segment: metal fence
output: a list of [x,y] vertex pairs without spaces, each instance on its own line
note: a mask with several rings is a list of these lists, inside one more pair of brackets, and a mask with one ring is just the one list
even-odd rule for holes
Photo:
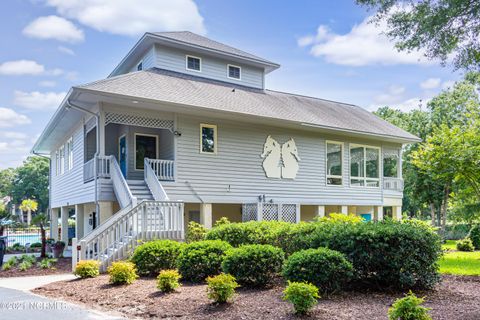
[[[34,243],[41,242],[41,235],[40,228],[34,228],[36,227],[28,228],[15,228],[7,227],[4,231],[3,237],[4,235],[6,238],[6,243],[7,247],[11,247],[15,244],[19,244],[24,246],[28,243],[30,244]],[[47,228],[46,232],[47,238],[49,235],[49,231]]]

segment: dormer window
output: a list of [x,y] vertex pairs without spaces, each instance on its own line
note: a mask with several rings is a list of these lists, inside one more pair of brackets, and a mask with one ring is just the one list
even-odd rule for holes
[[200,72],[201,70],[201,58],[187,55],[186,58],[186,69],[188,70]]
[[140,62],[137,66],[137,71],[139,71],[143,70],[143,62]]
[[240,80],[241,78],[241,69],[239,66],[231,65],[227,65],[228,69],[228,78]]

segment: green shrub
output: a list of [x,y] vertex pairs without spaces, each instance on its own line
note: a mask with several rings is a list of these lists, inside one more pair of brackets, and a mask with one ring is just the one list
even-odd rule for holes
[[9,260],[2,265],[2,269],[3,271],[7,271],[13,268],[16,264],[16,260],[9,259]]
[[36,261],[36,257],[34,255],[30,255],[24,254],[20,257],[20,259],[22,262],[26,262],[32,264],[34,264]]
[[291,255],[284,264],[282,275],[289,281],[304,282],[312,283],[320,289],[322,293],[328,294],[343,289],[345,285],[353,276],[353,266],[347,259],[345,255],[339,252],[325,248],[318,248],[299,251]]
[[406,297],[396,300],[388,311],[389,320],[431,320],[431,318],[427,312],[431,309],[421,306],[425,299],[417,297],[410,291]]
[[224,258],[225,252],[232,247],[226,242],[218,240],[206,240],[204,241],[193,242],[186,245],[178,257],[178,269],[184,280],[195,282],[203,282],[207,277],[219,274],[221,270],[221,264]]
[[466,239],[459,240],[457,241],[456,246],[457,250],[461,251],[470,252],[474,251],[475,249],[475,248],[471,239],[469,238],[464,238]]
[[324,247],[344,253],[352,263],[354,268],[354,279],[359,283],[380,289],[392,289],[401,290],[413,288],[430,289],[440,280],[437,261],[441,257],[442,253],[440,237],[433,228],[410,221],[406,222],[389,221],[377,222],[372,222],[353,224],[347,224],[325,223],[319,225],[308,237],[307,243],[310,248]]
[[168,293],[168,292],[172,292],[179,287],[180,287],[180,285],[179,281],[181,277],[177,270],[161,270],[157,278],[157,287],[160,291]]
[[281,249],[270,245],[245,245],[238,248],[234,248],[226,252],[225,260],[223,260],[222,267],[223,272],[233,275],[240,284],[248,286],[263,286],[271,282],[276,275],[280,272],[284,259],[284,254]]
[[297,314],[306,314],[312,307],[316,305],[317,301],[320,297],[318,288],[312,284],[307,283],[303,282],[290,282],[289,280],[287,288],[283,292],[283,299],[288,301],[292,303]]
[[100,262],[95,260],[82,260],[77,263],[77,264],[74,271],[74,275],[76,275],[80,277],[81,278],[93,278],[98,276],[99,272]]
[[340,213],[330,213],[328,216],[320,218],[317,220],[318,222],[337,223],[344,224],[342,223],[353,224],[359,223],[364,221],[364,218],[361,217],[354,214],[348,214],[348,215]]
[[473,226],[469,233],[469,237],[471,240],[476,250],[480,250],[480,224],[477,224]]
[[210,230],[206,235],[206,239],[211,240],[223,240],[235,247],[248,244],[268,244],[275,245],[279,233],[284,232],[293,227],[293,224],[275,221],[251,221],[244,223],[234,223],[224,224]]
[[42,244],[39,242],[34,242],[36,243],[32,243],[30,246],[30,248],[41,248]]
[[467,237],[471,228],[468,224],[455,224],[451,225],[447,225],[445,226],[445,230],[444,239],[449,240],[460,240]]
[[38,264],[38,266],[42,269],[48,269],[52,268],[53,269],[55,264],[57,261],[57,259],[51,258],[43,258]]
[[19,258],[18,260],[17,256],[12,256],[12,257],[8,259],[7,263],[9,263],[13,265],[15,265],[19,262]]
[[177,259],[183,246],[184,245],[178,242],[170,240],[157,240],[153,241],[147,242],[136,248],[130,260],[135,264],[140,275],[156,276],[162,270],[173,269],[176,267]]
[[110,277],[109,282],[113,284],[130,284],[134,282],[138,278],[137,271],[135,266],[132,262],[122,261],[112,262],[112,266],[108,267],[107,271]]
[[229,274],[222,274],[215,276],[207,278],[207,294],[208,298],[218,303],[225,303],[229,301],[233,297],[235,293],[235,289],[239,286],[236,281],[235,277]]
[[216,227],[218,227],[222,225],[229,224],[231,223],[227,217],[222,217],[216,221],[214,225],[214,229]]
[[31,268],[34,265],[28,260],[24,260],[26,261],[22,261],[18,266],[18,269],[21,271],[25,271]]
[[186,238],[186,242],[188,243],[205,240],[205,237],[207,233],[207,230],[203,225],[193,221],[189,222],[189,223],[187,227]]

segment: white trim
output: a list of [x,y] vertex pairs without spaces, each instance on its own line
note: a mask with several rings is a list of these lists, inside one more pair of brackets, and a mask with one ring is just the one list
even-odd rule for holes
[[156,159],[158,159],[159,155],[159,139],[158,135],[148,134],[143,133],[139,133],[135,132],[134,135],[134,150],[133,148],[134,153],[133,158],[134,156],[134,170],[137,171],[142,171],[145,169],[137,169],[136,164],[136,137],[139,136],[155,137],[156,141]]
[[[381,157],[381,147],[369,145],[351,143],[349,146],[349,162],[351,167],[351,149],[357,147],[363,148],[363,156],[364,162],[363,160],[364,171],[365,177],[353,176],[352,175],[350,167],[350,186],[353,188],[380,188],[381,186],[380,180],[381,162],[382,162]],[[365,175],[367,174],[366,167],[366,148],[372,149],[376,149],[378,153],[378,178],[372,178]],[[352,180],[363,180],[364,184],[363,186],[355,186],[351,184]],[[368,186],[366,181],[378,182],[378,186]]]
[[69,171],[73,169],[74,161],[73,156],[74,158],[73,143],[73,137],[71,137],[67,140],[66,145],[66,154],[67,164],[66,168],[68,172]]
[[[144,70],[143,63],[143,59],[141,60],[137,63],[134,71],[142,71]],[[138,68],[141,63],[142,67],[140,70]]]
[[[326,181],[325,179],[326,186],[331,187],[342,187],[344,184],[343,180],[344,174],[344,142],[329,140],[325,140],[325,171]],[[341,169],[341,174],[340,176],[336,175],[329,175],[328,172],[328,144],[333,144],[340,145],[341,147],[341,157],[340,161]],[[328,184],[328,178],[336,178],[341,180],[341,184],[339,185],[332,184]]]
[[[189,55],[185,55],[185,64],[186,70],[191,71],[198,72],[202,72],[202,58],[201,58],[197,56]],[[194,69],[190,69],[188,66],[188,58],[192,58],[200,60],[199,61],[199,70]]]
[[[200,129],[199,133],[200,143],[199,147],[201,155],[202,154],[217,154],[218,148],[217,146],[218,142],[217,125],[208,124],[200,123]],[[210,128],[214,129],[214,152],[206,152],[202,150],[203,143],[202,138],[202,129],[205,128]]]
[[[242,79],[242,68],[240,66],[231,64],[227,64],[227,78],[239,81],[243,80]],[[238,68],[239,70],[239,78],[231,77],[230,78],[229,72],[229,68],[231,67]]]
[[64,144],[60,146],[58,150],[59,154],[60,175],[63,175],[65,172],[65,144]]

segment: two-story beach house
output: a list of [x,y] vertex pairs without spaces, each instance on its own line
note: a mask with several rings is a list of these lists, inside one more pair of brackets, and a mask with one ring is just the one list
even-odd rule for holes
[[[333,212],[358,214],[368,220],[379,220],[388,215],[396,219],[401,217],[402,194],[403,184],[401,166],[402,145],[418,141],[416,137],[384,121],[362,108],[354,105],[266,89],[266,75],[279,68],[278,64],[190,32],[145,33],[106,79],[78,86],[72,87],[34,146],[32,152],[51,156],[50,201],[53,237],[68,240],[67,221],[70,215],[76,219],[76,243],[74,249],[81,258],[95,258],[107,262],[128,252],[139,238],[183,238],[185,226],[190,221],[197,221],[209,228],[222,216],[234,221],[264,220],[307,221]],[[58,236],[59,217],[62,228]]]

